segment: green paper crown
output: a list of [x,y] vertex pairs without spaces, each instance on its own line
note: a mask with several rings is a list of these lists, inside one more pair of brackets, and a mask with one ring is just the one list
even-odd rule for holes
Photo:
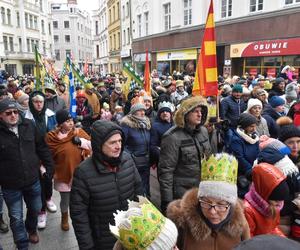
[[222,154],[218,154],[210,156],[208,160],[202,160],[201,173],[201,181],[221,181],[236,185],[237,180],[238,164],[238,163],[235,157],[225,153],[220,153]]
[[[139,197],[139,202],[129,202],[129,207],[128,211],[117,211],[117,214],[115,214],[115,222],[116,226],[110,226],[111,231],[119,240],[125,249],[139,250],[146,249],[157,237],[159,235],[165,224],[166,219],[160,212],[148,199],[143,197]],[[126,214],[129,210],[133,211],[131,216],[127,216]]]

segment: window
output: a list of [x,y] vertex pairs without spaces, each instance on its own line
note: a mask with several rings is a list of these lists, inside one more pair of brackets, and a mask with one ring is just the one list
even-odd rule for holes
[[97,36],[99,32],[98,28],[99,30],[98,25],[98,21],[95,21],[95,28],[96,34]]
[[66,53],[66,57],[70,57],[71,55],[71,50],[67,50],[65,51]]
[[118,38],[117,36],[118,40],[117,42],[118,46],[118,48],[119,50],[121,45],[120,44],[121,40],[120,37],[120,32],[118,32]]
[[114,50],[116,50],[116,34],[112,35],[114,36]]
[[16,12],[17,22],[17,27],[20,27],[20,15],[18,11]]
[[141,27],[142,29],[141,24],[142,26],[141,21],[141,15],[138,15],[137,18],[138,32],[138,36],[141,37]]
[[43,0],[39,0],[40,10],[41,11],[43,12]]
[[31,40],[31,52],[34,52],[35,50],[35,42],[32,38]]
[[149,29],[148,31],[149,23],[148,16],[149,18],[148,12],[145,12],[144,15],[145,29],[145,34],[147,37],[148,34]]
[[45,27],[44,20],[41,20],[41,23],[42,33],[45,34]]
[[112,21],[112,19],[111,16],[112,18],[111,14],[111,10],[109,10],[109,23],[113,22]]
[[131,29],[127,28],[127,36],[128,40],[127,38],[127,44],[130,44],[130,30]]
[[80,36],[78,36],[78,43],[80,46]]
[[96,56],[98,59],[100,55],[99,50],[99,45],[96,45]]
[[300,0],[285,0],[285,3],[286,5],[296,3],[300,3]]
[[129,2],[126,2],[126,17],[130,16],[129,15]]
[[29,28],[33,28],[33,16],[31,15],[29,15]]
[[77,30],[79,30],[80,25],[81,24],[77,23]]
[[30,39],[27,38],[26,40],[27,46],[27,52],[30,52]]
[[68,29],[69,27],[69,21],[64,21],[64,28]]
[[122,6],[122,10],[121,17],[122,15],[122,20],[125,20],[125,14],[126,16],[125,9],[125,5]]
[[43,47],[43,54],[46,54],[46,43],[44,42],[42,43]]
[[34,16],[34,29],[38,29],[38,25],[37,18],[38,17]]
[[12,53],[14,50],[14,48],[13,37],[9,37],[9,48]]
[[221,17],[223,18],[230,17],[232,14],[232,0],[222,0],[221,13]]
[[70,35],[65,35],[65,42],[69,43],[70,41]]
[[263,8],[263,0],[250,0],[250,12],[252,12],[261,11]]
[[110,36],[110,51],[112,51],[112,36]]
[[22,52],[22,38],[20,38],[18,39],[19,43],[19,52]]
[[120,18],[119,14],[120,12],[119,8],[120,10],[119,3],[118,1],[117,6],[117,20],[121,19]]
[[51,35],[51,23],[48,23],[49,35]]
[[53,28],[56,29],[58,28],[58,21],[53,21]]
[[126,43],[126,32],[127,31],[123,30],[123,44],[125,47]]
[[6,18],[5,17],[5,8],[3,7],[1,7],[1,18],[2,24],[3,24],[7,23],[5,21]]
[[54,42],[59,42],[59,36],[58,35],[54,35]]
[[192,0],[184,0],[184,25],[191,25],[192,23]]
[[164,26],[165,30],[170,30],[171,28],[171,3],[170,3],[163,5],[164,9]]
[[10,25],[11,25],[11,10],[9,9],[7,9],[7,24]]
[[3,36],[3,40],[4,48],[5,51],[8,51],[8,37],[7,36]]
[[113,23],[116,19],[115,18],[115,6],[113,6],[113,21],[112,19]]

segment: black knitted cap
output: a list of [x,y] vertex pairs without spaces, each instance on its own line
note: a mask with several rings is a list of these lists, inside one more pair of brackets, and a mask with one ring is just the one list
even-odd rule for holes
[[281,127],[278,139],[283,142],[284,142],[288,139],[294,137],[300,137],[300,129],[298,129],[295,125],[291,124],[290,125],[286,125]]

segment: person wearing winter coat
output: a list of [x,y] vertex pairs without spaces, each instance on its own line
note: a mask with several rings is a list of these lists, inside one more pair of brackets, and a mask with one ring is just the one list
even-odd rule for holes
[[151,121],[151,125],[153,123],[157,115],[157,113],[154,109],[153,106],[153,102],[152,97],[146,94],[144,96],[143,94],[143,99],[145,107],[146,107],[145,114],[150,120]]
[[146,108],[143,102],[143,97],[136,97],[131,107],[130,113],[121,120],[121,124],[122,130],[124,134],[124,144],[125,150],[132,155],[133,159],[141,177],[145,193],[149,196],[150,194],[150,139],[150,135],[151,123],[149,117],[145,116],[145,112]]
[[45,107],[51,110],[55,113],[60,110],[65,109],[67,108],[66,104],[64,100],[64,99],[57,95],[55,87],[51,85],[49,85],[45,87]]
[[92,109],[93,114],[92,117],[92,121],[99,119],[100,115],[100,104],[99,100],[97,96],[94,92],[94,87],[92,83],[86,83],[84,87],[84,93],[87,100]]
[[185,91],[184,86],[184,82],[181,80],[177,80],[176,83],[176,91],[171,94],[171,99],[172,103],[176,106],[184,99],[188,97],[188,93]]
[[269,100],[274,96],[279,96],[277,97],[284,95],[285,93],[285,80],[281,77],[279,77],[275,79],[273,83],[271,91],[270,91],[268,96]]
[[167,217],[171,219],[176,225],[179,233],[178,238],[177,245],[179,249],[190,250],[204,249],[207,250],[230,250],[242,241],[250,238],[250,230],[243,212],[243,208],[237,197],[237,188],[236,184],[238,163],[234,156],[222,153],[210,157],[202,162],[201,175],[201,180],[198,188],[191,189],[185,193],[182,199],[176,200],[170,203],[167,209]]
[[158,179],[160,184],[161,198],[161,207],[164,212],[169,203],[175,199],[181,198],[186,191],[191,188],[199,186],[200,177],[201,161],[204,157],[208,157],[211,153],[211,149],[209,141],[207,129],[203,126],[207,119],[207,113],[208,111],[206,99],[197,96],[189,98],[183,101],[175,114],[174,119],[175,125],[164,134],[162,138],[159,163],[158,166]]
[[62,230],[67,231],[69,230],[68,216],[70,193],[74,170],[87,155],[90,154],[91,147],[90,142],[90,138],[83,129],[74,127],[74,122],[71,116],[67,110],[61,110],[56,113],[56,119],[58,123],[58,128],[55,130],[48,133],[45,139],[49,147],[53,157],[55,170],[54,175],[54,187],[60,194],[61,199],[60,203],[61,215],[61,226]]
[[89,104],[85,94],[84,91],[80,90],[76,92],[76,114],[75,121],[81,123],[82,127],[86,132],[88,134],[92,133],[91,132],[90,128],[93,121],[93,110],[91,106]]
[[259,137],[256,132],[256,127],[257,119],[252,115],[247,113],[243,113],[240,117],[237,129],[232,131],[231,141],[230,142],[228,151],[236,157],[238,161],[238,173],[239,171],[238,187],[239,197],[243,198],[244,194],[248,191],[249,186],[245,183],[240,181],[247,181],[243,178],[245,177],[247,178],[251,173],[253,164],[256,159],[259,152]]
[[257,121],[257,123],[256,130],[259,136],[264,135],[270,136],[268,127],[267,122],[262,116],[262,102],[258,99],[252,98],[248,101],[247,105],[247,109],[245,112],[250,114],[256,117]]
[[284,201],[289,195],[289,188],[286,181],[286,177],[282,171],[273,165],[266,163],[260,163],[254,167],[252,171],[252,183],[249,192],[245,195],[244,204],[244,212],[250,229],[251,237],[263,234],[273,234],[285,237],[283,233],[279,228],[280,218],[280,211],[283,207]]
[[150,131],[150,152],[151,164],[155,164],[157,165],[159,161],[160,149],[162,137],[166,131],[168,131],[173,125],[172,113],[174,112],[175,108],[173,104],[169,102],[161,102],[158,107],[158,110],[156,119],[153,124]]
[[126,100],[126,98],[122,90],[122,87],[119,81],[116,81],[114,90],[112,92],[110,97],[110,101],[109,106],[110,104],[110,110],[112,114],[115,112],[115,108],[116,106],[120,106],[124,107]]
[[133,160],[127,152],[123,151],[124,145],[124,136],[121,128],[113,122],[100,120],[93,123],[91,131],[91,144],[93,152],[92,156],[81,162],[74,172],[70,198],[70,213],[79,248],[83,250],[93,249],[98,250],[111,250],[117,240],[110,234],[109,225],[114,223],[114,213],[118,210],[126,210],[128,207],[127,200],[136,200],[138,195],[142,195],[143,191],[140,177]]

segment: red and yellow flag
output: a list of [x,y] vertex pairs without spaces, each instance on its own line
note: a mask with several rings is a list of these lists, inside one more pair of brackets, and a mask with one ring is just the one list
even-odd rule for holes
[[213,0],[211,0],[207,18],[203,37],[200,54],[198,58],[197,66],[195,74],[195,77],[192,94],[194,95],[211,96],[216,96],[218,93],[217,68],[216,46],[215,33],[214,13],[213,6]]
[[146,93],[150,96],[151,96],[151,92],[150,79],[150,72],[149,63],[148,52],[148,48],[146,51],[146,59],[144,73],[144,89]]

